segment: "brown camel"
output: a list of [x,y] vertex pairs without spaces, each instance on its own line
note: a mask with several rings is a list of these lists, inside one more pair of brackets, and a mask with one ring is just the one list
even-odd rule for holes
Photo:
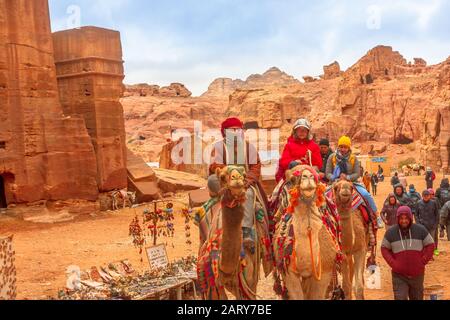
[[[342,252],[344,256],[344,260],[342,263],[343,287],[347,301],[353,299],[353,289],[355,294],[356,300],[364,300],[364,273],[369,241],[369,228],[364,221],[363,217],[359,210],[352,210],[352,203],[354,188],[353,183],[346,181],[339,181],[333,187],[333,192],[338,210],[341,218],[342,236]],[[353,280],[355,284],[353,288]]]
[[[303,166],[298,166],[287,173],[287,177],[293,182],[294,188],[291,192],[291,197],[290,201],[293,206],[292,223],[294,238],[294,253],[290,258],[290,262],[286,271],[281,274],[290,300],[325,300],[328,287],[331,281],[336,261],[337,250],[332,238],[326,229],[322,221],[322,217],[317,205],[319,197],[324,197],[324,188],[320,184],[311,167]],[[276,244],[284,237],[283,219],[278,223],[274,238],[274,252],[277,265],[284,264],[283,257],[279,255],[280,251]]]
[[242,260],[241,254],[242,250],[242,223],[244,216],[244,206],[246,190],[244,185],[245,177],[244,168],[233,166],[229,166],[222,169],[217,169],[216,173],[220,180],[222,191],[221,204],[221,208],[214,217],[209,235],[208,243],[217,230],[222,230],[219,248],[220,254],[218,270],[218,283],[220,284],[218,288],[207,288],[211,291],[207,299],[218,300],[227,300],[228,298],[224,289],[226,289],[230,292],[239,300],[255,300],[259,276],[259,272],[261,259],[258,254],[258,248],[252,253],[249,248],[244,248],[245,256]]

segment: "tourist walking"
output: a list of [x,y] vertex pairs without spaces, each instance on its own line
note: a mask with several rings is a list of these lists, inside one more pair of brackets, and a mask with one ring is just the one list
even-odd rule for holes
[[424,226],[432,236],[435,243],[435,250],[434,254],[437,256],[439,255],[438,244],[439,239],[438,234],[438,227],[440,223],[440,212],[439,207],[436,201],[432,200],[431,193],[427,190],[425,190],[422,195],[424,199],[420,201],[417,208],[416,217],[416,222],[419,224]]
[[397,214],[398,210],[401,206],[394,193],[391,193],[388,198],[384,205],[380,215],[382,219],[386,226],[387,231],[388,230],[394,226],[397,225]]
[[379,182],[378,176],[376,174],[372,174],[371,179],[372,192],[374,196],[377,196],[377,190]]
[[392,280],[395,300],[424,300],[424,284],[426,265],[431,261],[435,245],[432,237],[429,233],[426,228],[421,225],[414,224],[411,208],[403,206],[398,209],[397,218],[397,225],[391,228],[386,232],[381,249],[384,258],[392,270]]
[[431,167],[428,167],[426,171],[425,179],[425,181],[426,179],[427,189],[433,189],[434,182],[436,179],[436,175],[432,169]]

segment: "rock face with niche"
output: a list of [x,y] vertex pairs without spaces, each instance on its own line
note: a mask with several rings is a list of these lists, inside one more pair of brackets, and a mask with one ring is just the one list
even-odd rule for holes
[[49,18],[49,10],[47,0],[0,0],[0,116],[2,125],[0,129],[0,173],[5,203],[1,205],[38,201],[42,199],[51,200],[82,199],[95,201],[98,197],[96,156],[82,116],[65,116],[60,103],[57,83]]

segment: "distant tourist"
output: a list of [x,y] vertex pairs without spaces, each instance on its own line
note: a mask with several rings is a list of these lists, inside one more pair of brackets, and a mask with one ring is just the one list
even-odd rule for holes
[[369,172],[365,172],[364,176],[363,177],[363,183],[365,187],[368,192],[371,192],[371,180],[372,180],[370,175]]
[[436,175],[432,169],[431,167],[428,167],[426,171],[425,179],[425,181],[426,179],[427,189],[433,189],[434,182],[436,179]]
[[376,174],[372,174],[371,179],[372,192],[376,197],[377,193],[377,188],[379,183],[379,179],[377,175]]
[[424,286],[425,270],[426,266],[432,259],[435,246],[433,239],[425,227],[414,223],[412,212],[409,207],[403,207],[398,208],[397,219],[397,225],[389,229],[384,238],[381,249],[383,257],[392,269],[392,280],[395,300],[424,300]]
[[400,184],[400,182],[398,172],[395,172],[395,173],[391,180],[391,185],[394,187],[399,184]]

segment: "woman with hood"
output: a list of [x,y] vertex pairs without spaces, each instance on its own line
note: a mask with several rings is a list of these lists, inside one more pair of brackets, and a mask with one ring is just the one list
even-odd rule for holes
[[385,203],[380,215],[382,219],[386,225],[386,229],[388,230],[394,226],[397,225],[397,212],[401,205],[396,198],[394,193],[391,193],[388,198],[387,202]]
[[314,141],[311,133],[312,127],[309,121],[305,119],[299,119],[294,125],[291,137],[288,140],[279,163],[279,167],[276,176],[277,183],[286,178],[285,174],[292,162],[296,162],[305,165],[312,166],[318,173],[323,165],[323,163],[320,148]]

